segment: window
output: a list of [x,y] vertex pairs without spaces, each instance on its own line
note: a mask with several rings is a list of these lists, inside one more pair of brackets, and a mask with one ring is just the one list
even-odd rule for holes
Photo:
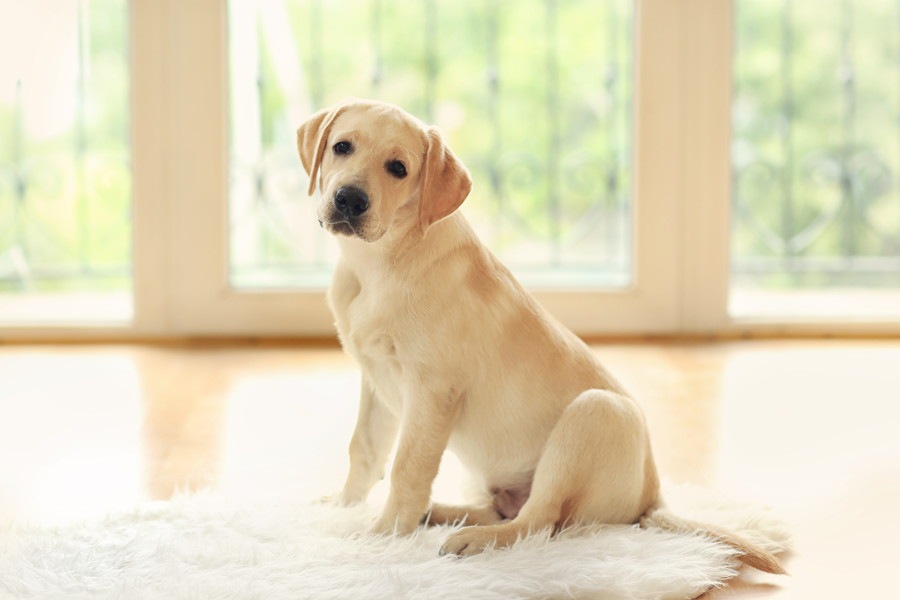
[[831,0],[814,3],[764,0],[742,0],[737,3],[735,35],[733,176],[734,208],[732,251],[732,312],[737,315],[790,314],[823,316],[882,313],[900,315],[900,83],[900,4],[887,0]]
[[330,0],[34,0],[0,7],[0,337],[246,335],[333,336],[324,290],[336,254],[333,242],[319,231],[294,143],[295,128],[313,111],[351,94],[395,102],[440,127],[473,173],[476,188],[463,209],[490,246],[516,271],[550,312],[581,334],[795,332],[900,332],[900,85],[900,7],[895,0],[830,0],[814,3],[785,0],[632,0],[412,1]]
[[71,320],[127,322],[131,317],[131,181],[129,148],[127,3],[123,0],[84,0],[76,2],[41,0],[5,8],[0,23],[0,272],[0,320],[24,322]]
[[350,95],[392,101],[440,128],[473,175],[474,191],[464,208],[485,240],[527,283],[542,285],[625,287],[631,279],[631,139],[632,7],[629,1],[594,2],[570,0],[484,1],[389,3],[371,0],[338,3],[297,0],[262,2],[235,0],[229,3],[231,131],[230,258],[231,282],[239,288],[326,286],[337,252],[335,242],[317,226],[313,202],[306,197],[307,179],[297,166],[294,130],[305,117]]

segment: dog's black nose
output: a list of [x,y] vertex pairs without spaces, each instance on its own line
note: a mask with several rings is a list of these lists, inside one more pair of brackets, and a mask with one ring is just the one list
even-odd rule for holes
[[369,199],[367,195],[363,190],[350,186],[339,188],[335,194],[334,199],[335,208],[345,217],[349,219],[358,217],[366,212],[369,207]]

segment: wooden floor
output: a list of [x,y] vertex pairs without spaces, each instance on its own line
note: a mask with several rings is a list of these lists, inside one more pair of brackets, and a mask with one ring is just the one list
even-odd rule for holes
[[[355,417],[358,376],[339,350],[280,347],[0,346],[0,520],[25,518],[50,523],[128,507],[141,498],[166,499],[177,489],[215,488],[235,496],[263,498],[289,494],[312,499],[338,490],[346,470],[346,447]],[[750,573],[707,598],[893,598],[900,551],[900,341],[759,341],[699,344],[626,344],[595,346],[597,352],[645,405],[660,469],[669,480],[714,486],[732,495],[768,503],[792,524],[796,549],[787,559],[790,579]],[[458,499],[459,466],[447,459],[435,488],[437,498]]]

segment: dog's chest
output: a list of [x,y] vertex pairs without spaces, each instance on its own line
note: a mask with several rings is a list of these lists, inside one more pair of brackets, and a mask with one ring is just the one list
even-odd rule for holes
[[338,329],[345,348],[357,361],[383,401],[398,413],[402,411],[400,390],[406,375],[401,356],[406,349],[403,333],[409,326],[404,317],[408,312],[401,307],[404,300],[398,291],[385,286],[363,286],[358,294],[347,305],[334,307]]

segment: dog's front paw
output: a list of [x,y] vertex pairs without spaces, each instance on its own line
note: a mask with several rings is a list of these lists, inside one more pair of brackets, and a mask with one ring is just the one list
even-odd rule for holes
[[317,503],[327,505],[337,506],[344,507],[352,505],[344,502],[342,498],[340,493],[334,493],[318,498]]
[[332,505],[341,505],[340,500],[340,493],[334,493],[328,495],[319,497],[317,501],[315,501],[319,504]]
[[356,505],[362,503],[365,499],[364,495],[351,493],[344,489],[342,491],[319,498],[318,503],[335,505],[345,507]]
[[409,535],[414,532],[421,522],[421,516],[404,514],[399,514],[393,511],[385,511],[382,514],[369,529],[369,534],[380,535],[395,535],[404,536]]

